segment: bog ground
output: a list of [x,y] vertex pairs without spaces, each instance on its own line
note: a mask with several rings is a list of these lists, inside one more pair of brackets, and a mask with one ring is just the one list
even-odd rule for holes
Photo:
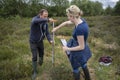
[[[89,60],[88,65],[89,67],[92,80],[120,80],[120,35],[120,16],[96,16],[94,17],[85,17],[90,27],[90,32],[88,42],[90,46],[93,55],[91,59]],[[6,19],[0,18],[0,67],[0,80],[30,80],[31,78],[32,67],[31,62],[31,54],[29,46],[29,35],[31,18],[21,18],[18,16],[14,17],[13,17]],[[73,80],[72,74],[72,70],[68,59],[67,58],[66,54],[63,52],[62,47],[60,40],[62,38],[64,38],[68,40],[70,39],[73,26],[74,25],[70,26],[67,26],[61,29],[57,32],[55,34],[55,62],[53,67],[52,62],[52,44],[51,46],[45,38],[44,44],[45,42],[45,50],[44,63],[42,67],[38,66],[38,72],[37,80]],[[114,59],[113,60],[112,64],[109,66],[103,66],[99,65],[98,61],[99,57],[103,56],[107,56],[106,55],[110,56]],[[67,18],[61,17],[54,17],[60,21],[54,25],[57,25],[59,24],[63,21],[67,20]],[[52,28],[52,24],[48,24],[50,25],[50,32]]]

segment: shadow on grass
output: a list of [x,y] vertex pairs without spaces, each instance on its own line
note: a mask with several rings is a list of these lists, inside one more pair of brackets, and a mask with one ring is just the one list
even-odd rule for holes
[[53,80],[73,80],[73,77],[71,69],[69,68],[64,64],[59,64],[61,65],[56,65],[52,67],[50,71],[50,75],[52,79]]

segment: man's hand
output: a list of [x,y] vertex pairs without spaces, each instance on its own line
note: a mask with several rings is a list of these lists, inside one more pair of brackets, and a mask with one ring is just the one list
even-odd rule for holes
[[57,20],[52,19],[54,18],[49,18],[49,22],[57,22]]
[[50,44],[54,44],[54,41],[50,41]]

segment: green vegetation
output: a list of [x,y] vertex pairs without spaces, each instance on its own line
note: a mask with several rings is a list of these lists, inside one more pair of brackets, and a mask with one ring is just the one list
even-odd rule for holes
[[56,17],[60,16],[61,17],[66,16],[66,15],[65,11],[67,7],[73,4],[77,5],[81,10],[83,10],[85,16],[91,16],[106,15],[112,15],[117,16],[115,15],[120,15],[120,0],[117,3],[114,8],[113,8],[109,6],[105,9],[103,9],[102,5],[103,4],[97,1],[95,2],[88,0],[71,0],[71,2],[68,1],[70,0],[0,0],[0,17],[2,17],[6,18],[11,16],[15,16],[18,15],[22,17],[32,17],[38,14],[39,10],[43,8],[48,10],[50,18],[52,16],[58,16]]
[[[90,35],[88,41],[93,55],[89,62],[88,63],[91,75],[93,80],[120,80],[120,60],[119,56],[120,48],[120,22],[120,16],[98,16],[94,17],[85,17],[90,27]],[[11,17],[6,19],[0,18],[0,64],[0,80],[30,80],[31,78],[32,69],[31,60],[31,54],[29,46],[29,34],[31,18],[21,18],[18,16],[14,17]],[[38,69],[39,73],[37,79],[40,80],[73,80],[72,74],[72,70],[68,59],[64,52],[62,51],[62,47],[60,42],[60,38],[70,39],[72,30],[75,27],[67,26],[58,31],[55,35],[55,63],[53,67],[52,62],[52,47],[45,38],[44,44],[45,42],[45,56],[44,63],[42,67],[38,66]],[[103,66],[99,65],[98,61],[99,57],[103,56],[108,55],[112,57],[113,61],[111,65],[109,66]],[[60,21],[54,25],[56,25],[56,26],[67,19],[67,18],[58,17],[54,17]],[[48,24],[50,25],[50,31],[52,28],[52,24]]]

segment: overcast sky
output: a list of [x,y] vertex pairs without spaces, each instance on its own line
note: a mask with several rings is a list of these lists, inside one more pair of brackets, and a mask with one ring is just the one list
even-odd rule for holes
[[[117,1],[120,1],[118,0],[89,0],[92,1],[98,1],[102,3],[103,5],[104,10],[109,4],[112,8],[113,7],[115,6]],[[70,0],[70,1],[71,1],[72,0]]]
[[112,8],[113,7],[115,6],[117,1],[120,1],[118,0],[89,0],[92,1],[98,1],[102,3],[103,4],[103,8],[106,8],[109,4]]

